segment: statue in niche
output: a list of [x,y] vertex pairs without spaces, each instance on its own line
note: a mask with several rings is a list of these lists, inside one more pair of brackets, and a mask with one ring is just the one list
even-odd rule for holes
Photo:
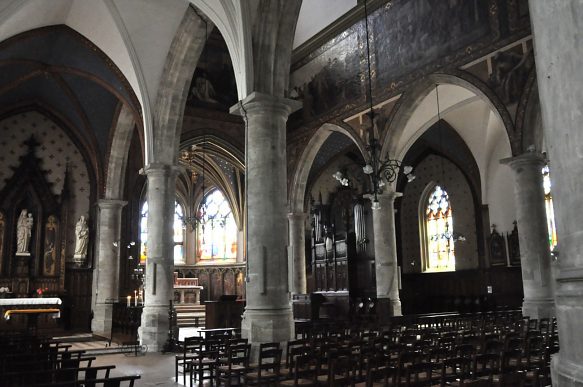
[[76,240],[74,255],[74,258],[85,258],[87,254],[87,250],[89,234],[89,231],[85,216],[81,216],[76,224],[75,230]]
[[29,251],[29,245],[31,237],[32,228],[34,221],[32,215],[32,213],[28,213],[28,209],[23,209],[18,219],[17,224],[17,248],[16,255],[30,255]]

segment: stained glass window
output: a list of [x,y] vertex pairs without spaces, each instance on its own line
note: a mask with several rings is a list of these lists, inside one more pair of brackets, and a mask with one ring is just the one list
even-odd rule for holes
[[451,271],[455,270],[455,257],[453,231],[453,213],[447,192],[437,184],[429,195],[425,211],[425,226],[426,232],[427,254],[424,271],[428,272],[445,271]]
[[143,204],[141,212],[140,227],[140,264],[145,266],[147,255],[147,236],[148,234],[147,230],[148,210],[148,204],[146,200]]
[[235,261],[237,253],[237,238],[238,230],[228,201],[220,190],[214,190],[205,196],[205,199],[199,209],[198,216],[203,220],[198,224],[197,246],[197,256],[200,261],[212,261],[231,262]]
[[[177,202],[175,202],[175,206],[173,228],[174,252],[174,264],[185,264],[183,243],[184,241],[184,228],[182,220],[183,214],[183,207]],[[148,203],[146,200],[142,206],[140,226],[140,239],[141,243],[140,250],[140,264],[146,264],[147,252],[148,226],[147,227],[149,210],[148,207]]]
[[173,228],[174,254],[174,264],[185,264],[184,249],[184,233],[185,227],[183,221],[182,222],[184,212],[183,211],[183,207],[177,202],[175,202],[175,206]]
[[547,223],[549,238],[549,243],[551,252],[558,243],[557,237],[553,205],[552,197],[551,192],[551,183],[549,171],[549,167],[545,166],[542,170],[543,178],[543,184],[545,196],[545,203],[547,219]]

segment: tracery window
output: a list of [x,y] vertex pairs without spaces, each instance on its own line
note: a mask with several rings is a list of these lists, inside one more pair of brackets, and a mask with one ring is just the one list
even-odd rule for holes
[[549,243],[551,251],[554,249],[558,242],[557,237],[555,222],[554,212],[551,191],[551,183],[549,169],[548,165],[542,168],[543,179],[543,183],[545,198],[545,204],[547,219],[547,223],[549,239]]
[[141,211],[140,216],[141,214],[140,223],[140,264],[145,266],[147,257],[147,234],[148,236],[147,227],[148,213],[149,211],[148,206],[148,202],[144,201]]
[[173,231],[174,253],[173,255],[175,264],[185,264],[184,247],[184,240],[185,226],[183,221],[184,213],[182,205],[175,200],[175,206],[173,226]]
[[[174,264],[185,264],[184,253],[184,228],[182,220],[183,216],[183,209],[182,205],[175,201],[175,206],[173,226],[174,256]],[[145,264],[147,256],[148,224],[148,218],[149,210],[147,200],[142,205],[140,225],[140,264]]]
[[423,255],[423,272],[455,271],[455,256],[453,226],[453,212],[447,192],[440,185],[435,185],[430,192],[424,204],[423,229],[424,231],[422,241],[425,243],[422,249]]
[[237,254],[237,238],[238,230],[228,201],[220,190],[216,189],[208,194],[199,208],[198,215],[201,220],[199,223],[197,233],[197,256],[199,261],[207,261],[234,262]]

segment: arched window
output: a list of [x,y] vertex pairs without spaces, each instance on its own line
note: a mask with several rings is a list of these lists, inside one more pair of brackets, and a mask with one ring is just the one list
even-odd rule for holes
[[144,201],[141,211],[140,226],[140,264],[145,266],[147,255],[147,236],[148,232],[147,231],[148,209],[148,205],[147,201]]
[[[183,216],[183,207],[179,203],[175,201],[175,206],[173,228],[174,252],[174,264],[185,264],[184,253],[184,228],[182,220]],[[147,200],[142,205],[140,225],[140,264],[145,264],[147,256],[148,222],[149,209]]]
[[453,228],[453,212],[447,192],[440,185],[436,185],[432,187],[423,203],[422,230],[422,250],[423,272],[455,271],[455,258]]
[[198,260],[202,262],[208,261],[234,262],[237,254],[237,238],[238,230],[228,201],[220,190],[216,189],[206,195],[198,211],[201,221],[198,226],[197,234],[197,254]]
[[175,201],[175,206],[173,226],[174,258],[174,264],[185,264],[184,245],[184,237],[185,227],[183,222],[184,214],[182,205]]
[[546,210],[548,231],[549,237],[549,242],[551,251],[554,249],[558,242],[557,237],[555,222],[554,212],[551,191],[551,183],[549,169],[548,165],[542,168],[543,180],[543,184],[545,196],[545,204]]

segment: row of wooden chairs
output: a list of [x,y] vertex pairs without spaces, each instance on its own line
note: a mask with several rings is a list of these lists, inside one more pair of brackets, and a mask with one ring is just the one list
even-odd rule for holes
[[102,386],[107,387],[134,386],[135,380],[140,379],[140,375],[117,377],[112,376],[111,371],[116,365],[96,366],[92,364],[96,357],[89,356],[82,350],[72,350],[70,345],[47,339],[38,338],[34,336],[16,334],[8,336],[0,336],[0,385],[4,387],[28,386],[32,387],[43,386],[84,386],[91,387]]

